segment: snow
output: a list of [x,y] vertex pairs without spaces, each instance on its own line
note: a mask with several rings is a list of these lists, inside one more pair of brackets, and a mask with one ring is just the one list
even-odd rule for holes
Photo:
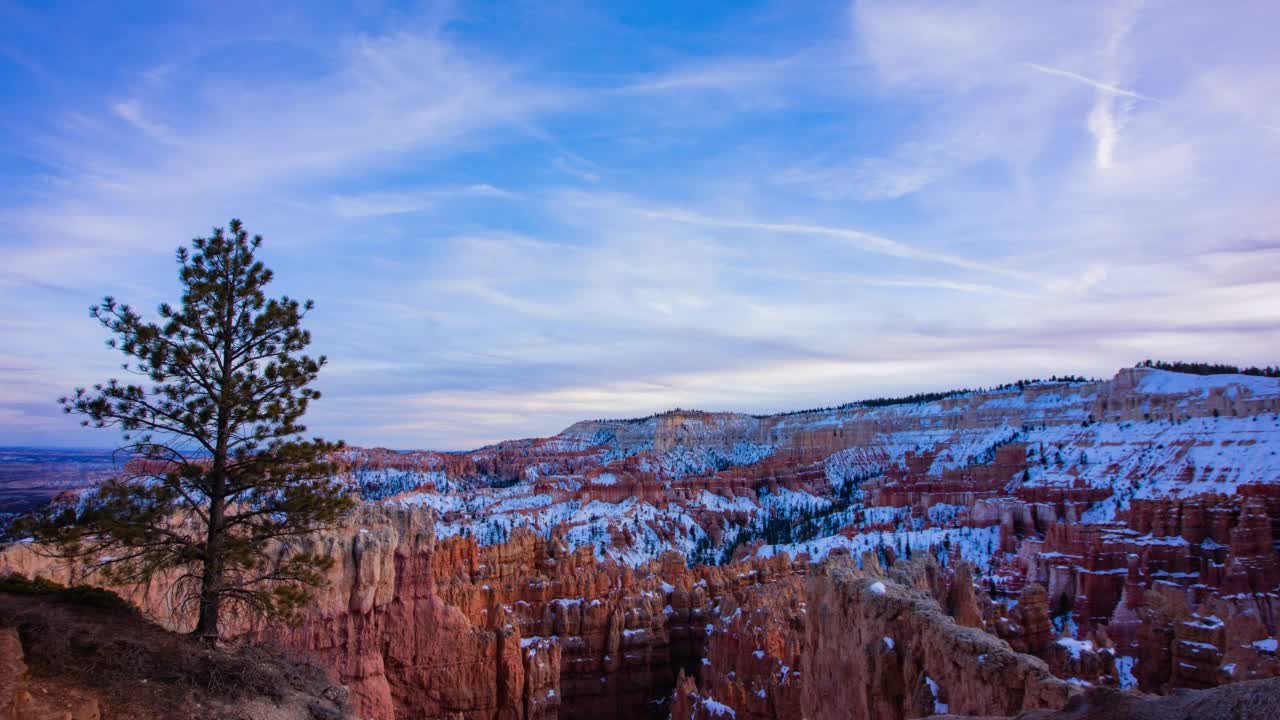
[[1137,657],[1122,656],[1118,656],[1115,661],[1118,682],[1121,690],[1135,689],[1138,683],[1133,671],[1138,663]]
[[701,705],[705,708],[710,715],[717,716],[723,716],[736,718],[736,712],[728,706],[708,697],[700,700]]
[[835,535],[797,543],[761,546],[756,552],[759,557],[769,557],[784,553],[794,557],[802,553],[809,553],[811,562],[819,562],[834,550],[839,549],[847,550],[852,557],[859,558],[863,552],[881,547],[891,547],[896,551],[909,547],[913,552],[926,551],[931,547],[945,547],[946,542],[959,549],[962,558],[972,563],[981,571],[990,569],[992,555],[999,545],[999,526],[987,528],[927,528],[920,530],[889,532],[865,532],[850,538],[843,535]]
[[870,506],[863,509],[863,527],[870,525],[892,525],[910,516],[911,507]]
[[1179,536],[1154,536],[1149,534],[1137,538],[1132,542],[1143,545],[1186,546],[1190,544],[1187,540]]
[[950,711],[948,704],[940,702],[939,695],[939,685],[930,677],[926,674],[925,680],[932,694],[934,701],[934,714],[946,714]]
[[831,507],[831,501],[807,492],[790,490],[781,486],[776,492],[765,492],[760,495],[761,506],[772,512],[782,512],[786,514],[790,514],[798,510],[817,510]]
[[890,637],[887,636],[882,639],[887,648],[891,650],[895,648],[895,641]]
[[396,499],[396,503],[403,506],[425,505],[440,513],[465,510],[465,504],[461,496],[424,492]]
[[962,511],[966,510],[966,506],[953,504],[939,503],[928,506],[927,515],[930,523],[940,525],[954,523]]
[[824,474],[835,491],[839,492],[849,483],[860,485],[863,480],[882,474],[885,468],[882,458],[878,458],[866,448],[854,447],[831,454],[824,462]]
[[1278,644],[1276,638],[1270,638],[1262,640],[1255,641],[1250,644],[1257,649],[1265,652],[1276,653]]
[[1193,655],[1205,652],[1217,653],[1218,649],[1214,644],[1187,640],[1179,640],[1178,642],[1184,647],[1190,649]]
[[[575,500],[556,502],[548,495],[519,496],[519,486],[467,499],[463,516],[451,521],[437,520],[436,533],[438,537],[465,535],[474,537],[482,544],[504,542],[516,527],[530,527],[548,537],[554,528],[567,524],[566,539],[571,547],[592,546],[598,559],[608,559],[635,566],[654,559],[667,549],[691,555],[699,541],[705,539],[706,533],[679,504],[661,508],[631,497],[615,504],[595,499],[585,505]],[[612,542],[613,534],[625,529],[633,539],[631,545],[615,546]],[[659,527],[667,531],[662,536],[657,532]]]
[[1072,613],[1068,612],[1051,618],[1051,622],[1052,626],[1056,632],[1065,634],[1065,639],[1069,640],[1078,635],[1078,628]]
[[710,492],[703,489],[696,500],[706,509],[718,512],[743,512],[753,514],[759,511],[759,507],[751,499],[744,497],[737,497],[727,498],[721,495]]
[[486,511],[493,514],[500,514],[519,510],[540,508],[551,504],[553,500],[549,495],[543,494],[529,495],[531,496],[507,498],[487,508]]
[[445,473],[439,470],[428,470],[385,468],[375,469],[357,468],[350,473],[350,479],[360,490],[362,496],[369,500],[380,500],[404,492],[416,489],[428,484],[433,484],[439,491],[448,488],[448,479]]
[[[720,447],[694,444],[685,444],[675,445],[662,452],[657,459],[657,469],[675,478],[679,478],[689,475],[709,474],[726,468],[753,464],[770,456],[775,448],[771,445],[739,441],[726,451]],[[716,432],[726,432],[726,428],[717,428]],[[713,431],[707,430],[706,435],[711,436]],[[754,419],[749,419],[753,422],[759,422]],[[686,420],[686,426],[691,421]]]
[[[1109,405],[1105,418],[1090,417],[1117,389],[1110,382],[1036,383],[1020,389],[956,394],[950,401],[867,407],[855,404],[766,420],[745,415],[684,415],[678,442],[655,451],[660,419],[579,422],[557,437],[516,445],[529,458],[516,484],[499,488],[496,478],[445,475],[445,454],[423,453],[411,470],[358,468],[346,475],[369,499],[430,507],[436,514],[436,537],[466,535],[485,545],[505,541],[516,528],[527,527],[549,539],[559,528],[571,547],[591,546],[597,558],[638,566],[672,550],[698,562],[720,562],[735,545],[762,539],[770,522],[816,516],[797,536],[812,539],[759,547],[758,556],[807,554],[815,562],[838,550],[856,559],[868,551],[891,547],[899,555],[933,549],[945,565],[953,551],[987,573],[999,543],[999,529],[954,527],[970,510],[966,505],[927,502],[918,508],[865,505],[861,485],[904,463],[907,453],[928,453],[928,471],[935,474],[993,460],[998,447],[1012,440],[1028,444],[1030,465],[1005,488],[1090,486],[1113,492],[1081,513],[1085,523],[1109,523],[1136,498],[1182,497],[1203,493],[1233,494],[1246,484],[1273,482],[1280,474],[1280,423],[1271,415],[1210,417],[1208,401],[1216,397],[1280,398],[1280,379],[1233,375],[1200,376],[1139,368],[1137,393],[1125,395],[1124,416],[1151,420],[1117,420]],[[622,471],[608,462],[640,454],[634,465],[675,489],[687,475],[725,474],[773,455],[775,442],[802,432],[839,434],[852,427],[868,433],[855,445],[822,459],[823,478],[813,484],[726,495],[691,486],[687,502],[645,502],[634,497],[615,503],[574,499],[580,488],[621,483]],[[1137,545],[1184,545],[1183,538],[1127,535],[1107,528],[1120,541]],[[492,448],[471,452],[473,460],[492,459]],[[1175,574],[1162,576],[1184,585],[1196,577]],[[991,426],[969,421],[977,415],[997,418]],[[863,530],[850,538],[836,532],[845,526]],[[543,453],[583,453],[570,461]],[[1214,553],[1217,544],[1205,540],[1199,549]],[[533,480],[548,491],[532,494]],[[356,452],[352,463],[368,459]]]
[[[1092,487],[1113,489],[1115,495],[1084,512],[1083,520],[1091,524],[1114,521],[1117,512],[1127,508],[1131,498],[1148,499],[1210,493],[1233,494],[1240,485],[1269,482],[1280,474],[1280,428],[1274,423],[1256,423],[1253,417],[1196,417],[1174,423],[1164,420],[1145,422],[1095,422],[1086,427],[1060,424],[1034,430],[1025,439],[1038,454],[1030,458],[1028,486],[1070,485],[1080,480]],[[1039,447],[1051,460],[1047,466],[1040,463]],[[1055,460],[1061,454],[1066,464],[1060,469]]]
[[1055,643],[1068,649],[1072,659],[1080,659],[1081,653],[1086,651],[1090,652],[1094,652],[1094,645],[1092,641],[1084,641],[1078,640],[1068,637],[1061,637]]
[[882,595],[886,594],[886,587],[884,583],[879,581],[875,581],[870,585],[869,589],[873,594]]
[[545,649],[545,645],[559,642],[559,636],[552,635],[547,637],[535,636],[523,637],[520,641],[521,648],[530,648],[536,645],[539,647],[530,650],[529,656],[532,657],[536,649]]
[[1250,394],[1260,396],[1271,396],[1280,395],[1280,379],[1236,374],[1200,375],[1173,372],[1155,369],[1145,371],[1138,383],[1138,388],[1141,392],[1156,394],[1182,394],[1201,395],[1212,389],[1226,389],[1232,386],[1240,387]]

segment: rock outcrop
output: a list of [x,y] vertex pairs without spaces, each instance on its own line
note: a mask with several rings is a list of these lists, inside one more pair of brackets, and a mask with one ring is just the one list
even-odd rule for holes
[[940,568],[927,556],[883,570],[875,557],[864,556],[861,569],[849,559],[829,560],[802,578],[785,578],[741,595],[742,604],[722,606],[719,620],[708,625],[708,653],[698,680],[687,676],[678,683],[672,706],[672,720],[715,717],[718,711],[732,711],[735,717],[768,720],[791,718],[886,718],[894,720],[948,712],[960,714],[995,712],[1013,714],[1028,709],[1065,707],[1081,688],[1054,677],[1042,659],[1014,652],[1007,643],[979,629],[962,625],[944,612],[936,597],[949,594],[938,582]]
[[162,629],[103,597],[39,586],[14,588],[15,582],[6,581],[6,588],[21,591],[0,590],[0,720],[208,720],[212,718],[235,718],[239,720],[356,720],[345,706],[346,689],[333,684],[317,668],[253,648],[212,648]]
[[1106,688],[1093,689],[1084,694],[1067,708],[1057,711],[1033,711],[1018,716],[1018,720],[1270,720],[1276,716],[1276,708],[1280,706],[1280,678],[1238,683],[1209,690],[1187,691],[1165,697],[1146,696],[1122,693]]
[[993,713],[1011,715],[1027,709],[1065,707],[1074,687],[1050,674],[1048,666],[1038,658],[1013,652],[1007,644],[981,630],[956,624],[929,595],[890,580],[868,575],[848,565],[834,564],[810,576],[807,583],[808,616],[802,665],[806,715],[816,720],[854,717],[900,719],[950,712],[965,715]]

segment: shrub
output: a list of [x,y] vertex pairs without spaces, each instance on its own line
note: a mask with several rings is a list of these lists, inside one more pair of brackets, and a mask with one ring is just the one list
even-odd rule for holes
[[133,614],[137,614],[137,608],[116,593],[102,588],[84,585],[67,586],[52,580],[42,577],[30,579],[16,572],[0,578],[0,592],[7,592],[21,595],[50,597],[71,604]]

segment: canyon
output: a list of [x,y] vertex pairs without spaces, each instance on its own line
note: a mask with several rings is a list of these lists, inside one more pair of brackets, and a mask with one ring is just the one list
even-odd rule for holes
[[[643,419],[582,421],[553,437],[511,441],[463,453],[349,448],[334,458],[339,480],[365,500],[342,527],[307,540],[301,548],[335,559],[327,580],[295,627],[241,622],[233,631],[242,640],[306,652],[346,686],[352,711],[367,720],[519,718],[911,718],[939,714],[998,716],[1061,711],[1101,692],[1164,693],[1280,678],[1277,637],[1280,590],[1280,379],[1245,375],[1192,375],[1151,368],[1124,368],[1108,381],[1040,381],[897,402],[882,401],[768,416],[678,410]],[[71,571],[18,543],[0,551],[0,570],[67,579]],[[191,620],[169,610],[163,584],[123,590],[160,622],[178,630]]]

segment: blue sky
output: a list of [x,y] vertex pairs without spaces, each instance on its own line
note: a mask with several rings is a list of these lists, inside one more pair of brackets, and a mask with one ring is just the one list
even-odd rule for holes
[[400,4],[370,0],[345,6],[310,3],[93,3],[0,4],[0,172],[6,191],[0,199],[0,444],[111,445],[114,436],[82,429],[56,411],[56,396],[110,376],[118,363],[85,308],[108,292],[145,309],[178,296],[173,249],[235,215],[267,239],[261,255],[277,271],[278,292],[314,298],[313,349],[330,357],[310,429],[369,446],[463,448],[510,437],[552,434],[576,419],[644,414],[673,407],[768,411],[1069,372],[1101,376],[1146,357],[1275,364],[1280,343],[1280,77],[1273,34],[1280,12],[1274,3],[813,2],[580,4],[551,2]]

